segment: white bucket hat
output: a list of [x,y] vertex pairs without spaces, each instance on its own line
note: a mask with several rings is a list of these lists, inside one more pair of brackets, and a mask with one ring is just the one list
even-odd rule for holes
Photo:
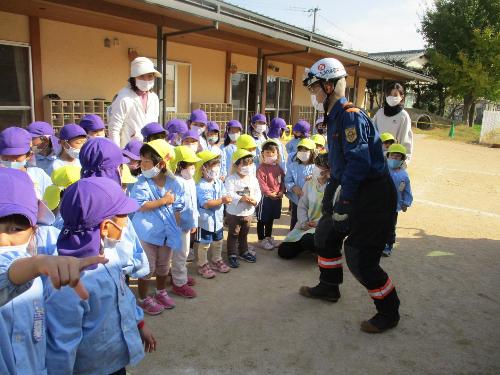
[[152,61],[149,59],[145,57],[136,57],[131,63],[131,77],[135,78],[143,74],[153,73],[157,77],[162,77],[161,73],[156,70]]

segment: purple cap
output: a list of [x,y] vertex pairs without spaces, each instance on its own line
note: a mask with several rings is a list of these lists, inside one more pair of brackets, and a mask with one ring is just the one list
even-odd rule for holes
[[199,141],[199,136],[198,131],[194,130],[189,130],[188,132],[184,133],[182,137],[182,141],[183,141],[187,138],[192,138],[196,140],[197,141]]
[[16,127],[9,127],[0,132],[0,155],[20,155],[27,154],[31,149],[31,144],[32,138],[29,132],[22,128]]
[[96,131],[103,130],[105,127],[104,123],[102,119],[99,115],[95,114],[86,114],[88,115],[84,115],[80,122],[79,126],[83,128],[87,133],[90,131]]
[[27,130],[30,133],[32,137],[33,138],[45,136],[49,137],[55,135],[54,129],[53,128],[49,123],[41,121],[35,121],[28,125]]
[[219,125],[214,121],[209,121],[207,125],[207,132],[212,131],[220,131]]
[[28,174],[22,171],[11,168],[0,168],[0,179],[2,182],[2,187],[0,190],[0,218],[17,214],[24,216],[29,220],[31,226],[39,224],[51,225],[54,221],[54,215],[36,196],[34,185]]
[[139,207],[136,201],[127,197],[119,186],[108,178],[102,177],[88,177],[80,180],[66,188],[65,192],[60,204],[60,211],[64,224],[57,241],[57,246],[59,255],[76,257],[81,258],[98,255],[101,249],[100,225],[104,220],[119,215],[127,215],[136,211]]
[[271,138],[280,138],[282,129],[286,129],[286,122],[284,119],[277,117],[278,118],[273,118],[270,123],[269,130],[267,135]]
[[229,120],[226,125],[226,129],[233,128],[239,128],[241,131],[242,127],[241,123],[237,120]]
[[141,129],[141,133],[144,138],[145,139],[151,135],[162,133],[166,134],[166,132],[164,128],[163,128],[161,124],[154,122],[150,123],[146,125]]
[[307,121],[303,120],[300,120],[293,126],[292,131],[296,131],[304,133],[307,137],[309,135],[310,129],[310,125]]
[[200,109],[197,109],[192,111],[189,119],[190,122],[197,122],[202,123],[206,125],[208,121],[207,115],[206,115],[205,111],[204,111]]
[[178,134],[182,135],[183,134],[187,132],[189,130],[187,125],[185,121],[180,119],[171,119],[165,126],[166,131],[167,129],[168,135],[168,141],[171,142],[175,139]]
[[252,124],[256,123],[258,121],[267,122],[266,116],[263,114],[254,114],[256,115],[252,116],[251,121]]
[[60,131],[59,137],[61,140],[68,141],[78,137],[86,137],[87,135],[84,129],[80,126],[76,124],[66,124],[68,125],[64,125]]
[[99,137],[88,140],[81,149],[79,157],[82,168],[80,177],[85,178],[93,176],[102,177],[107,177],[113,180],[121,186],[121,177],[119,171],[120,164],[127,164],[130,160],[122,155],[122,151],[116,144],[107,138]]
[[128,143],[122,151],[122,154],[129,158],[131,160],[139,161],[140,159],[140,150],[143,145],[143,142],[133,139]]

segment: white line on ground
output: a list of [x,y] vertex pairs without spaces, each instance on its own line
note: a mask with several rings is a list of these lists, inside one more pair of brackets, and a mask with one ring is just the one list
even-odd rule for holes
[[430,206],[439,207],[456,210],[458,210],[471,213],[491,217],[500,218],[500,214],[484,211],[472,209],[464,207],[450,205],[419,199],[415,199],[415,202]]
[[499,176],[500,178],[500,174],[488,172],[479,171],[471,170],[458,169],[450,168],[434,168],[437,170],[443,171],[441,170],[460,172],[470,174],[478,174],[490,176]]

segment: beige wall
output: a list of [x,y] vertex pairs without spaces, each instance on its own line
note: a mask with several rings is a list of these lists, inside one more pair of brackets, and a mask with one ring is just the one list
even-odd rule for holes
[[[156,43],[155,39],[114,32],[42,19],[41,28],[43,94],[56,93],[62,98],[79,99],[104,98],[110,100],[126,83],[129,73],[128,48],[135,48],[140,55],[154,58],[156,54]],[[169,60],[192,63],[192,102],[222,102],[224,98],[224,79],[225,53],[191,46],[168,43],[168,56]],[[104,38],[119,39],[119,44],[110,48],[104,48]],[[187,109],[187,96],[178,101],[183,109]],[[188,75],[184,72],[178,76],[182,79],[187,79]],[[179,89],[186,86],[181,82]]]
[[0,12],[0,40],[20,42],[29,43],[29,20],[27,16],[3,12]]

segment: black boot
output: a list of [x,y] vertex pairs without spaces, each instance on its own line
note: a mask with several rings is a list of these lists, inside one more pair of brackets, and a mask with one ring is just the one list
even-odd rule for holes
[[392,289],[394,290],[382,300],[374,300],[378,313],[370,319],[366,320],[361,323],[361,330],[368,333],[381,333],[398,325],[400,319],[399,310],[400,301],[397,295],[396,289]]
[[337,302],[341,296],[340,291],[338,285],[334,285],[326,284],[320,281],[320,282],[317,286],[313,287],[302,286],[299,291],[301,295],[309,298],[313,298],[325,300],[331,302]]

